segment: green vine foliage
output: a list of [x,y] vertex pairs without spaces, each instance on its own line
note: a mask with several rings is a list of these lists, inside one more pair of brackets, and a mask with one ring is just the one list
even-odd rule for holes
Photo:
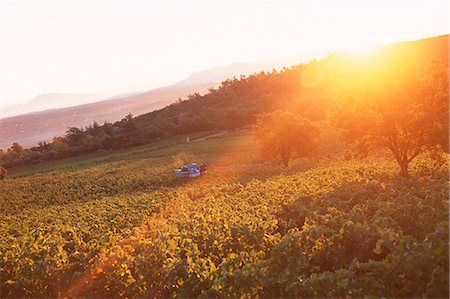
[[[52,172],[3,181],[1,185],[0,248],[0,297],[225,297],[229,298],[300,297],[376,298],[381,297],[448,297],[449,253],[448,238],[448,165],[433,166],[422,156],[413,167],[413,177],[407,180],[397,177],[395,163],[380,159],[369,161],[325,161],[303,172],[277,175],[266,179],[255,179],[244,182],[214,179],[214,170],[210,177],[183,183],[174,180],[163,167],[144,168],[141,172],[132,171],[133,164],[109,174],[101,165],[82,170]],[[98,179],[96,184],[91,184],[94,174]]]

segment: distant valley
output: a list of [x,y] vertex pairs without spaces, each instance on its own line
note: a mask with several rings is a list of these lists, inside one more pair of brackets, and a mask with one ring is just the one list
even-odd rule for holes
[[101,124],[106,121],[113,122],[122,119],[126,114],[138,115],[161,108],[173,102],[180,97],[184,97],[190,93],[197,92],[207,92],[208,88],[213,86],[213,84],[201,84],[198,85],[182,87],[173,87],[158,89],[138,94],[123,98],[108,100],[65,108],[53,109],[0,119],[0,148],[4,149],[10,146],[13,142],[17,142],[23,146],[28,147],[36,145],[40,141],[49,141],[55,136],[59,136],[63,135],[69,127],[81,127],[90,125],[95,121]]

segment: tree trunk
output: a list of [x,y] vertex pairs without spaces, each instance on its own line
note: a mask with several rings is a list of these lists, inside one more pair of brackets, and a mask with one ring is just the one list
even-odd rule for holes
[[405,178],[409,178],[410,177],[408,171],[408,162],[406,161],[403,161],[399,162],[399,164],[401,169],[400,173],[400,177],[401,176]]

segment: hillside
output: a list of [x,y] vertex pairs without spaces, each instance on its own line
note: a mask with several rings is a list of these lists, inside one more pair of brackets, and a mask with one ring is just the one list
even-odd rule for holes
[[[342,160],[343,153],[335,148],[314,159],[297,159],[288,170],[272,164],[260,164],[254,139],[245,132],[196,142],[169,145],[162,142],[122,151],[53,162],[51,170],[43,163],[28,174],[21,170],[11,171],[10,176],[22,176],[0,182],[0,298],[23,297],[227,297],[264,298],[285,297],[423,297],[448,298],[448,166],[445,158],[443,164],[434,164],[424,155],[414,162],[412,178],[407,181],[396,176],[396,164],[381,153],[364,160]],[[194,161],[205,161],[209,166],[209,175],[193,180],[177,179],[171,172],[183,162],[181,152],[189,153]]]
[[249,76],[263,71],[268,72],[272,71],[273,69],[280,70],[286,67],[288,67],[302,63],[306,63],[313,59],[317,59],[325,55],[320,53],[310,54],[305,54],[293,57],[289,57],[257,62],[251,63],[234,63],[229,65],[216,67],[202,71],[194,73],[185,79],[175,84],[175,86],[187,86],[207,82],[221,82],[227,79],[235,77],[238,78],[241,76]]
[[14,116],[33,112],[46,110],[50,109],[54,109],[79,105],[85,104],[93,102],[99,101],[107,97],[103,95],[89,94],[79,94],[57,93],[48,93],[46,94],[42,94],[37,96],[29,102],[19,105],[15,105],[8,107],[2,111],[2,118]]
[[[325,59],[297,65],[287,69],[226,80],[217,88],[210,88],[206,94],[194,93],[183,99],[153,112],[142,114],[145,110],[154,110],[168,104],[166,96],[153,106],[148,105],[148,97],[155,101],[162,89],[118,101],[104,102],[79,107],[80,111],[71,111],[71,118],[79,122],[81,114],[85,124],[95,121],[90,117],[92,110],[99,116],[95,120],[100,123],[105,120],[112,120],[106,116],[114,115],[115,119],[122,117],[121,121],[103,126],[73,130],[62,139],[62,144],[47,144],[43,147],[34,147],[20,156],[2,158],[3,164],[9,167],[31,163],[35,163],[94,151],[122,148],[148,143],[175,136],[186,135],[212,130],[232,130],[251,125],[258,114],[279,109],[292,112],[315,121],[324,121],[331,108],[339,104],[343,94],[353,94],[361,92],[360,86],[373,85],[378,90],[383,89],[383,79],[392,73],[389,65],[401,65],[406,69],[405,73],[417,73],[421,75],[436,61],[448,68],[449,35],[376,47],[363,53],[340,52],[331,54]],[[38,117],[40,121],[51,121],[42,115],[32,115],[32,119],[27,119],[19,123],[10,119],[0,120],[1,130],[8,133],[8,140],[4,138],[1,144],[5,145],[13,140],[26,140],[27,132],[24,127],[30,128],[36,125],[33,120]],[[169,89],[171,102],[179,95],[195,90],[205,92],[207,85],[202,88],[198,87],[181,87]],[[65,113],[58,113],[63,119],[56,117],[48,127],[59,125],[60,132],[73,124],[64,122]],[[125,113],[135,111],[140,115],[134,118],[123,118]],[[137,99],[142,105],[133,104],[134,110],[126,103],[132,103]],[[56,131],[47,130],[44,136],[56,135]],[[112,105],[116,110],[110,113]]]
[[58,1],[1,1],[0,92],[0,299],[143,299],[408,299],[450,299],[450,35],[447,1]]
[[[363,53],[335,53],[325,59],[287,69],[224,81],[220,86],[204,95],[195,93],[162,109],[136,117],[128,116],[115,123],[70,129],[66,136],[31,149],[23,149],[16,145],[1,155],[9,173],[0,183],[0,298],[38,297],[79,298],[198,298],[449,298],[449,177],[448,134],[448,36],[385,46]],[[291,155],[289,164],[279,165],[275,156],[263,157],[261,135],[275,139],[270,145],[284,154],[294,142],[308,147],[306,129],[321,141],[317,150],[305,156]],[[191,162],[206,162],[208,173],[193,179],[178,178],[173,170]],[[260,121],[259,112],[278,119],[264,118],[270,126],[261,133],[246,127]],[[369,138],[370,151],[356,150],[350,145]],[[399,171],[406,160],[408,172]],[[284,118],[289,126],[275,121]],[[417,143],[408,157],[409,146]],[[360,110],[358,105],[376,110]]]
[[213,68],[194,73],[185,79],[172,85],[156,88],[148,92],[132,93],[111,97],[89,94],[69,94],[53,93],[40,95],[26,104],[9,107],[3,111],[3,118],[0,118],[0,149],[5,149],[15,142],[27,147],[36,146],[39,141],[50,142],[54,136],[63,136],[69,127],[83,127],[91,125],[94,121],[101,124],[106,121],[113,122],[120,120],[128,114],[139,115],[160,109],[174,102],[179,98],[184,98],[189,94],[197,92],[203,94],[207,92],[208,88],[217,87],[224,79],[249,75],[259,72],[277,69],[307,61],[312,57],[318,57],[310,54],[305,54],[300,56],[275,59],[250,63],[236,63],[225,66]]
[[137,115],[159,109],[172,103],[179,97],[184,97],[189,94],[195,92],[205,93],[209,87],[215,86],[213,84],[199,84],[201,85],[164,88],[158,89],[121,98],[100,101],[93,103],[57,109],[53,109],[0,119],[0,148],[4,149],[10,146],[13,142],[17,142],[24,146],[28,147],[35,146],[40,141],[51,141],[54,136],[63,136],[69,127],[82,127],[90,125],[94,122],[101,123],[107,121],[114,122],[119,120],[129,113]]
[[[343,93],[353,93],[358,91],[358,84],[365,84],[371,75],[376,75],[380,72],[389,72],[389,65],[397,63],[407,65],[411,71],[421,73],[428,69],[434,60],[439,61],[448,67],[449,35],[415,41],[405,42],[377,47],[362,54],[356,53],[341,52],[333,53],[321,60],[314,60],[308,63],[296,65],[288,69],[268,73],[262,72],[258,74],[243,78],[226,80],[216,89],[204,95],[197,95],[163,109],[142,115],[133,120],[132,124],[139,130],[155,133],[149,135],[161,138],[168,135],[185,134],[207,129],[233,129],[252,124],[256,115],[260,113],[279,109],[291,111],[307,117],[313,120],[323,120],[332,105],[338,102]],[[143,134],[138,137],[146,139],[151,138]],[[420,64],[414,63],[420,60]]]

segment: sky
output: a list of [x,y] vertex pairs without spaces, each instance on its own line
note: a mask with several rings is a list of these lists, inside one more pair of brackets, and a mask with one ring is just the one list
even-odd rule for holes
[[232,1],[226,2],[210,1],[206,2],[100,1],[94,2],[88,1],[70,2],[66,1],[30,2],[1,0],[0,57],[1,62],[0,107],[26,102],[40,94],[52,92],[71,93],[87,93],[111,95],[148,90],[180,81],[194,72],[236,62],[253,62],[310,53],[367,47],[372,45],[425,38],[449,33],[449,1],[382,1],[372,2],[366,1],[340,2],[307,1],[285,2],[256,1],[244,2]]

